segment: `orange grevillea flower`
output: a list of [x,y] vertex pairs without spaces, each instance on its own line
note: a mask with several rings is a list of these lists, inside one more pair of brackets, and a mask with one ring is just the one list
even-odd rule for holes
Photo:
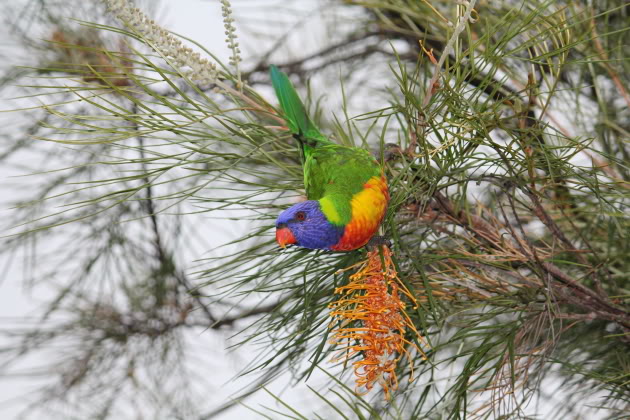
[[421,342],[423,340],[405,311],[405,305],[401,299],[401,295],[406,296],[416,308],[416,300],[399,278],[388,247],[382,247],[382,253],[377,249],[369,251],[367,259],[362,262],[347,269],[356,269],[348,284],[335,290],[341,297],[330,305],[333,331],[330,342],[340,347],[339,351],[333,360],[348,360],[359,355],[353,363],[357,393],[364,394],[370,391],[376,382],[382,386],[386,399],[391,399],[390,391],[397,390],[398,382],[395,370],[402,357],[406,355],[409,362],[411,371],[409,381],[413,381],[413,366],[410,351],[415,350],[424,356],[422,350],[413,342],[405,339],[406,332],[411,331]]

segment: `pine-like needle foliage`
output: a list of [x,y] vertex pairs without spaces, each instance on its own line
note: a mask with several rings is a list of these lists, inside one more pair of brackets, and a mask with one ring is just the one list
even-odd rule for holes
[[[279,409],[251,409],[268,418],[626,418],[630,404],[630,274],[628,134],[630,130],[629,7],[614,1],[469,1],[424,0],[326,1],[323,18],[338,30],[320,50],[289,61],[280,58],[285,43],[277,41],[266,55],[241,59],[230,2],[221,2],[232,59],[224,65],[202,46],[166,33],[121,1],[109,1],[111,16],[101,22],[93,14],[76,23],[43,15],[48,28],[46,59],[11,75],[25,98],[33,95],[39,102],[17,113],[25,122],[3,146],[3,162],[15,163],[24,151],[46,154],[40,175],[14,209],[2,251],[27,256],[32,280],[55,290],[43,317],[29,326],[7,331],[16,343],[3,349],[5,374],[33,353],[46,352],[55,360],[43,372],[49,380],[35,400],[80,417],[119,418],[133,410],[164,418],[210,418],[234,403],[204,413],[202,372],[213,368],[190,358],[194,341],[206,329],[237,327],[236,343],[257,352],[241,373],[252,379],[241,401],[287,371],[299,382],[323,370],[335,371],[325,389],[312,389],[322,405],[302,412],[276,396]],[[271,62],[300,80],[328,78],[326,86],[301,91],[315,120],[337,142],[370,148],[385,165],[392,198],[383,228],[390,239],[398,275],[418,304],[407,312],[414,327],[406,330],[407,343],[427,340],[424,354],[409,346],[397,368],[398,387],[387,402],[379,391],[360,397],[353,392],[351,360],[331,364],[330,305],[366,252],[330,253],[296,249],[280,251],[273,241],[274,220],[280,211],[298,198],[303,189],[298,150],[265,87]],[[216,231],[231,232],[232,241],[214,249],[199,234]],[[326,94],[343,98],[341,107],[320,106]]]

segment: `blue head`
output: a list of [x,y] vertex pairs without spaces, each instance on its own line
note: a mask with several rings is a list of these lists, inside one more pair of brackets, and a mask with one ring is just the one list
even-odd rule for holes
[[313,249],[328,249],[339,242],[344,232],[344,226],[336,226],[328,221],[320,208],[319,202],[315,200],[308,200],[294,205],[281,213],[276,222],[276,239],[280,246],[283,247],[289,244],[294,244],[298,246]]

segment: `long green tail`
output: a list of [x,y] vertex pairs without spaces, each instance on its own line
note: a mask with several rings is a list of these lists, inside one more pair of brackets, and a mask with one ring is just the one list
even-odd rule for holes
[[270,70],[270,74],[272,83],[284,115],[288,127],[301,144],[305,154],[308,154],[308,149],[312,147],[316,147],[318,143],[331,143],[318,129],[308,116],[304,106],[287,75],[272,64]]

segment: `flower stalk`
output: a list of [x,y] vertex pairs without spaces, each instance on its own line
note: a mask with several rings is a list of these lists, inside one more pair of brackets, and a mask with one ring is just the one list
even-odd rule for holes
[[239,64],[242,60],[240,56],[240,52],[239,44],[237,40],[236,29],[234,25],[235,20],[232,16],[231,4],[229,0],[221,0],[222,15],[224,24],[226,39],[225,41],[232,52],[230,59],[230,64],[234,67],[237,78],[237,84],[240,90],[242,87],[241,74]]

